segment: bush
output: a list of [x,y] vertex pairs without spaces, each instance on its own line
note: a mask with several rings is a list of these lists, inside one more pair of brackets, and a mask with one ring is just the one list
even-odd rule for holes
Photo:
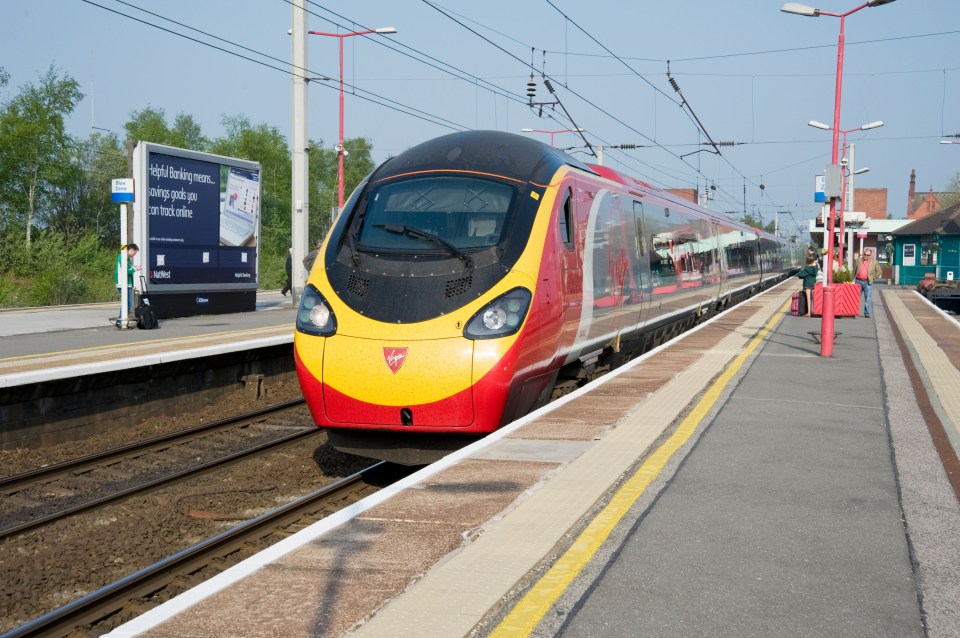
[[68,246],[61,236],[50,233],[38,233],[29,249],[20,237],[0,243],[0,264],[4,265],[0,279],[0,307],[40,306],[84,303],[114,300],[115,290],[112,277],[114,255],[112,250],[104,247],[96,235],[86,235]]

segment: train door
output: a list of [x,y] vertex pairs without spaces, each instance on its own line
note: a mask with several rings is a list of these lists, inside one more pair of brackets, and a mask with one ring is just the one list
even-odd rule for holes
[[714,256],[714,262],[717,266],[717,300],[722,301],[726,293],[726,274],[728,270],[725,253],[721,245],[721,232],[719,223],[715,222],[711,222],[712,239],[711,244]]
[[[582,260],[583,250],[580,235],[580,215],[578,211],[589,210],[589,200],[588,195],[577,181],[571,180],[562,186],[562,192],[558,195],[559,204],[556,211],[558,232],[559,292],[562,308],[561,315],[562,329],[561,344],[567,347],[571,347],[575,340],[583,301]],[[586,200],[586,205],[580,200]]]
[[636,278],[634,294],[638,297],[640,311],[637,325],[638,329],[643,327],[648,320],[651,303],[652,287],[650,269],[649,245],[646,239],[643,202],[632,200],[632,210],[633,224],[635,229],[636,269]]

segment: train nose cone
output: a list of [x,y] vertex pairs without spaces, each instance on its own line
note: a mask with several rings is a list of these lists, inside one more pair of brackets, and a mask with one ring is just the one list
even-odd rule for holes
[[[339,335],[327,340],[323,360],[324,403],[327,416],[335,422],[377,425],[401,425],[400,408],[412,410],[414,425],[433,423],[450,427],[463,427],[472,423],[474,416],[472,396],[473,358],[473,343],[461,338],[410,341],[404,344]],[[448,403],[455,398],[455,406]]]

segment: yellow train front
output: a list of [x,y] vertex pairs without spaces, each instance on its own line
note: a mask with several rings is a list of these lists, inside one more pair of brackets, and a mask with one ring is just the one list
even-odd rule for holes
[[452,134],[421,144],[384,163],[354,192],[321,248],[305,288],[297,318],[295,353],[299,380],[316,424],[328,429],[332,445],[346,451],[413,464],[427,462],[493,430],[548,399],[562,331],[558,327],[559,300],[536,287],[541,268],[556,268],[551,251],[543,250],[552,217],[537,213],[552,206],[551,180],[569,167],[570,158],[536,142],[506,133],[479,131]]

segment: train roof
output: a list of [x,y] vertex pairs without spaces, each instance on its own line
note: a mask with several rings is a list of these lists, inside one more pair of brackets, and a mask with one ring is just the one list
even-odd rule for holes
[[411,148],[385,162],[370,176],[372,181],[423,171],[458,170],[493,174],[546,185],[558,169],[565,164],[590,173],[597,173],[592,168],[564,152],[535,140],[511,133],[485,130],[453,133],[429,140]]
[[661,198],[674,204],[755,232],[760,236],[777,239],[770,234],[747,225],[725,214],[707,209],[657,187],[604,166],[587,164],[560,150],[536,140],[512,133],[489,130],[478,130],[453,133],[432,139],[412,147],[383,163],[370,177],[371,182],[418,172],[465,171],[492,174],[542,185],[548,184],[558,169],[565,165],[623,185],[629,190]]

